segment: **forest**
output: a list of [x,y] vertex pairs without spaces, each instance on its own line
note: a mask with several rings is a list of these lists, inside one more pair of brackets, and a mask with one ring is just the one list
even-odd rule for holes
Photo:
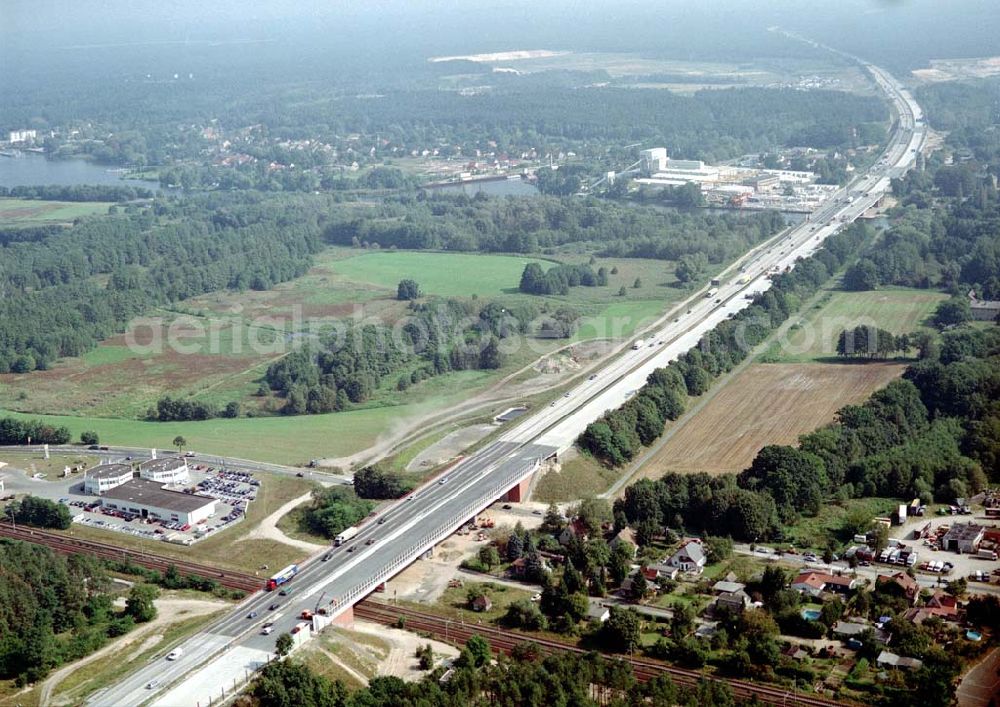
[[685,254],[703,253],[713,265],[723,263],[786,227],[779,212],[714,214],[705,212],[667,211],[647,206],[621,204],[596,198],[546,197],[523,199],[453,196],[421,196],[386,199],[377,207],[359,214],[346,210],[324,231],[328,242],[340,245],[373,245],[413,249],[519,253],[552,252],[562,247],[593,251],[604,257],[637,257],[676,260]]
[[102,647],[109,639],[128,633],[136,623],[152,620],[157,613],[152,602],[156,595],[156,588],[138,583],[131,589],[124,610],[114,608],[110,580],[97,560],[79,555],[61,556],[42,546],[2,539],[0,543],[0,679],[15,679],[18,686],[39,680],[60,665],[77,660]]
[[[267,386],[285,399],[283,414],[314,414],[345,410],[353,403],[364,403],[386,380],[395,379],[395,390],[403,391],[422,380],[451,371],[500,369],[506,359],[500,348],[501,340],[515,333],[526,333],[540,312],[538,308],[524,304],[505,307],[491,301],[449,299],[419,304],[411,303],[408,319],[400,329],[380,324],[359,326],[349,325],[321,335],[315,345],[302,347],[268,367],[264,379]],[[553,324],[546,331],[569,337],[573,329],[558,317],[565,307],[544,320]]]
[[157,201],[148,207],[126,206],[122,213],[82,219],[67,229],[33,229],[36,238],[21,240],[0,235],[0,303],[0,372],[23,373],[46,368],[59,357],[81,355],[102,340],[122,331],[129,320],[155,306],[218,289],[263,289],[305,273],[311,263],[311,256],[321,248],[325,201],[300,197],[267,198],[255,195],[229,195],[221,194],[183,200]]

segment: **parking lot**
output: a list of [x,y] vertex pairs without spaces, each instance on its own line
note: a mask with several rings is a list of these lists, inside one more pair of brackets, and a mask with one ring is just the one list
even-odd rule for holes
[[191,465],[190,470],[191,483],[182,487],[167,487],[173,490],[214,498],[217,502],[216,511],[205,522],[192,526],[178,522],[170,522],[139,518],[135,515],[101,507],[97,496],[86,494],[79,482],[70,489],[72,496],[59,500],[68,503],[73,509],[75,523],[104,530],[129,534],[138,537],[190,545],[243,519],[249,504],[256,499],[261,480],[246,472],[225,472],[218,468],[202,465]]

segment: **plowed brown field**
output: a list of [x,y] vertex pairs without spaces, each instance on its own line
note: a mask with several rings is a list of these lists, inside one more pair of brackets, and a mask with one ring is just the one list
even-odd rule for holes
[[640,471],[640,477],[656,478],[668,471],[722,473],[739,471],[748,466],[758,451],[765,445],[795,443],[798,437],[832,420],[837,410],[848,404],[859,403],[902,373],[906,365],[896,363],[812,364],[755,364],[742,371],[699,411],[673,429],[672,435],[661,449]]

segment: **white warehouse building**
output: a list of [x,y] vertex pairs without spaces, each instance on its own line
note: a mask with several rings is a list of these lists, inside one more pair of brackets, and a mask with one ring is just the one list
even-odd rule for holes
[[102,499],[102,505],[118,511],[131,514],[146,519],[171,522],[181,522],[192,526],[205,520],[215,513],[216,500],[208,497],[173,491],[163,488],[161,484],[143,479],[137,479],[118,486],[105,493]]
[[133,479],[133,470],[130,464],[116,463],[112,464],[103,464],[92,468],[84,472],[84,489],[87,494],[102,495],[108,491]]
[[163,484],[181,485],[190,483],[190,475],[186,459],[182,457],[168,457],[160,459],[152,459],[139,464],[139,478]]

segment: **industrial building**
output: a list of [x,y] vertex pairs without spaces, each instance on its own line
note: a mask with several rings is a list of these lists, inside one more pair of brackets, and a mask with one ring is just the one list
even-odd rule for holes
[[950,528],[941,541],[943,549],[955,551],[961,553],[973,553],[977,552],[985,534],[985,528],[977,524],[970,522],[966,524],[956,524]]
[[103,464],[92,468],[84,472],[84,489],[86,493],[94,495],[102,495],[108,491],[132,480],[134,475],[130,464],[114,463],[116,464]]
[[836,189],[837,185],[817,184],[815,173],[804,171],[754,168],[727,165],[719,166],[707,165],[699,160],[673,159],[668,156],[666,148],[654,148],[641,151],[637,162],[621,173],[609,172],[594,186],[604,183],[613,184],[620,178],[632,177],[635,185],[641,188],[659,189],[694,184],[699,187],[708,205],[801,212],[811,212]]
[[189,469],[185,458],[176,456],[159,459],[152,459],[139,464],[139,478],[163,484],[181,485],[190,483]]
[[216,500],[212,498],[168,490],[158,483],[142,479],[135,479],[106,491],[102,498],[102,506],[121,512],[160,521],[177,522],[194,525],[207,519],[215,513]]

